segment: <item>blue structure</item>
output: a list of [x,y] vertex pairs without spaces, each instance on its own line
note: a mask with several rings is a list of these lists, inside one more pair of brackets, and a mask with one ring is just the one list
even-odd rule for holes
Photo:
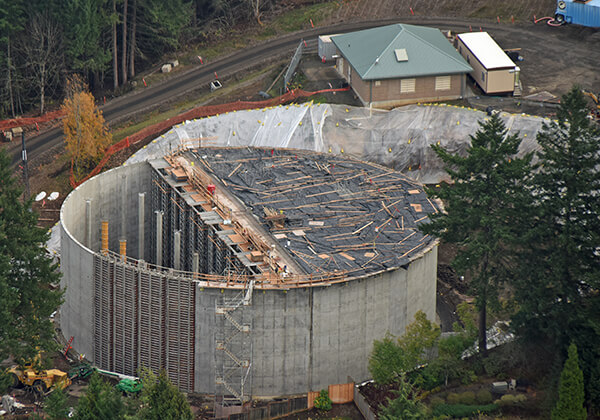
[[556,21],[560,23],[564,22],[591,27],[600,27],[600,0],[559,0],[557,3],[557,7],[555,17]]

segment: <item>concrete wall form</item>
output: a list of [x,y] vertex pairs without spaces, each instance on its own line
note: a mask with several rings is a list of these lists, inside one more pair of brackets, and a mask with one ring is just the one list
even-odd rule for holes
[[[183,390],[211,393],[215,390],[215,337],[217,331],[216,304],[225,297],[233,297],[240,291],[209,287],[204,283],[177,276],[173,270],[157,271],[148,269],[143,262],[133,264],[112,256],[103,256],[98,253],[100,219],[110,220],[110,249],[118,249],[118,233],[125,208],[128,248],[136,257],[138,233],[138,193],[152,191],[151,167],[147,162],[111,170],[84,183],[67,197],[61,211],[63,287],[66,287],[65,302],[61,309],[61,326],[66,337],[75,336],[74,347],[101,367],[131,374],[143,365],[156,369],[164,367],[173,381]],[[344,283],[283,290],[255,289],[251,306],[247,308],[252,335],[251,395],[256,396],[288,395],[321,389],[332,383],[345,383],[349,375],[358,382],[368,378],[367,361],[374,340],[382,338],[388,332],[400,336],[419,308],[434,320],[437,247],[433,244],[425,253],[404,267]],[[86,199],[92,199],[92,216],[92,250],[84,247]],[[146,207],[146,238],[152,237],[150,201],[142,200]],[[132,203],[120,203],[124,189]]]

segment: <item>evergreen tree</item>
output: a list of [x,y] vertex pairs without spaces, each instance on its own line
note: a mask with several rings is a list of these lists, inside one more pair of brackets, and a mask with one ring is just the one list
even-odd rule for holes
[[381,408],[381,413],[379,418],[383,420],[412,419],[416,420],[428,418],[425,408],[419,401],[414,398],[416,393],[414,388],[406,378],[402,376],[399,382],[399,386],[396,392],[396,398],[392,400],[388,398],[386,406]]
[[23,29],[23,25],[25,20],[25,6],[23,0],[0,0],[0,67],[3,71],[0,71],[0,119],[9,116],[14,117],[18,111],[16,109],[16,89],[15,82],[17,79],[14,55],[14,46],[16,34]]
[[145,0],[137,2],[136,12],[137,28],[135,35],[135,43],[142,58],[153,60],[166,53],[174,50],[179,46],[184,29],[190,24],[193,11],[192,4],[184,0],[174,0],[167,2],[159,0]]
[[56,387],[46,398],[44,412],[48,415],[49,419],[54,420],[62,420],[66,419],[68,414],[67,401],[67,396],[65,391],[61,387]]
[[568,357],[565,363],[560,377],[559,392],[559,398],[555,407],[552,411],[552,420],[584,420],[588,417],[584,404],[584,391],[583,374],[579,366],[578,359],[577,348],[575,344],[571,343],[568,349]]
[[530,188],[534,199],[534,205],[530,210],[526,219],[523,240],[528,245],[523,248],[520,274],[517,278],[523,280],[515,283],[515,294],[520,310],[514,319],[516,328],[527,335],[541,335],[552,338],[562,350],[574,339],[584,336],[582,328],[586,329],[588,335],[586,341],[598,343],[600,332],[598,328],[600,312],[597,299],[592,298],[592,291],[600,289],[600,254],[597,247],[600,242],[600,201],[597,196],[600,189],[600,129],[588,119],[588,109],[579,88],[575,87],[563,97],[557,116],[558,121],[544,125],[537,138],[541,150],[537,153],[538,163]]
[[0,359],[4,361],[10,354],[19,362],[32,360],[40,351],[55,349],[54,328],[49,318],[62,302],[62,292],[57,289],[60,277],[57,267],[43,246],[48,238],[47,230],[37,227],[37,214],[30,211],[31,201],[22,202],[20,198],[22,192],[12,175],[11,161],[4,150],[0,148]]
[[189,404],[184,396],[169,380],[165,370],[161,370],[158,377],[149,370],[145,369],[142,373],[142,379],[143,387],[141,399],[142,399],[142,407],[137,416],[138,418],[146,420],[191,420],[193,417]]
[[480,129],[471,138],[471,144],[464,157],[450,153],[439,145],[432,145],[433,149],[446,165],[446,170],[455,185],[442,184],[440,188],[429,188],[427,193],[444,201],[446,212],[430,215],[431,223],[421,225],[420,229],[426,233],[438,236],[444,241],[458,245],[457,255],[452,264],[458,272],[471,274],[470,289],[475,298],[475,303],[479,313],[479,347],[481,354],[485,356],[487,351],[486,328],[487,305],[497,302],[498,288],[506,278],[512,246],[516,242],[519,232],[514,229],[513,221],[527,205],[528,195],[521,181],[530,171],[531,156],[515,158],[521,141],[517,135],[508,135],[508,131],[500,118],[495,115],[480,124]]
[[94,372],[90,378],[86,393],[80,399],[76,408],[74,418],[77,420],[116,420],[124,418],[125,408],[121,397],[116,389],[108,383],[103,380],[97,372]]
[[66,46],[66,54],[72,70],[83,72],[90,81],[94,81],[94,87],[98,87],[99,75],[108,69],[111,58],[110,50],[104,43],[103,35],[107,32],[111,24],[111,17],[109,11],[109,5],[107,0],[65,0],[67,13],[67,24],[65,28]]

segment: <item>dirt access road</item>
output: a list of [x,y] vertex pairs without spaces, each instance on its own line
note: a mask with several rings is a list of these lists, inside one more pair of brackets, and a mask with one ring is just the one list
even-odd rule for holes
[[[208,84],[216,72],[223,78],[256,66],[292,52],[302,38],[314,45],[319,34],[348,32],[398,22],[430,26],[455,32],[462,32],[481,29],[490,32],[503,48],[520,48],[525,61],[519,63],[522,71],[523,95],[544,90],[557,95],[564,94],[575,82],[594,91],[600,90],[600,76],[596,68],[600,60],[600,32],[595,29],[572,26],[553,27],[543,24],[535,25],[531,22],[513,23],[500,23],[455,17],[426,17],[417,14],[407,16],[357,22],[338,23],[330,26],[300,31],[242,50],[204,66],[199,65],[162,83],[108,102],[102,109],[107,122],[113,125],[141,112],[147,112],[167,102],[171,102],[184,95]],[[29,161],[34,160],[38,156],[62,143],[62,133],[60,129],[55,129],[27,140]],[[338,14],[347,13],[350,7],[361,7],[365,0],[359,0],[340,8]],[[17,164],[20,158],[20,151],[15,147],[13,154],[13,164]],[[371,9],[375,15],[381,11],[379,7]],[[458,2],[442,1],[445,5]],[[399,1],[397,5],[402,5],[406,1]]]

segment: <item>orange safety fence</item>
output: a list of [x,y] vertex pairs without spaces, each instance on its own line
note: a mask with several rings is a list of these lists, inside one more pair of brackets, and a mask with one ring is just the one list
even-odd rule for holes
[[17,127],[23,127],[31,125],[38,123],[42,123],[50,121],[56,119],[61,118],[66,114],[62,109],[60,110],[54,111],[46,113],[38,117],[33,117],[21,118],[9,119],[0,121],[0,131],[8,130]]
[[71,161],[70,182],[72,187],[75,188],[79,185],[100,172],[111,156],[120,151],[145,139],[156,137],[166,131],[171,127],[185,121],[204,117],[222,114],[228,112],[260,108],[287,103],[299,98],[312,96],[317,94],[346,91],[350,90],[350,85],[344,88],[332,89],[327,89],[311,92],[298,89],[289,91],[278,97],[260,101],[239,101],[225,104],[204,106],[198,107],[158,123],[149,126],[111,146],[106,150],[103,158],[95,168],[83,179],[79,181],[75,180],[73,172],[73,161]]

